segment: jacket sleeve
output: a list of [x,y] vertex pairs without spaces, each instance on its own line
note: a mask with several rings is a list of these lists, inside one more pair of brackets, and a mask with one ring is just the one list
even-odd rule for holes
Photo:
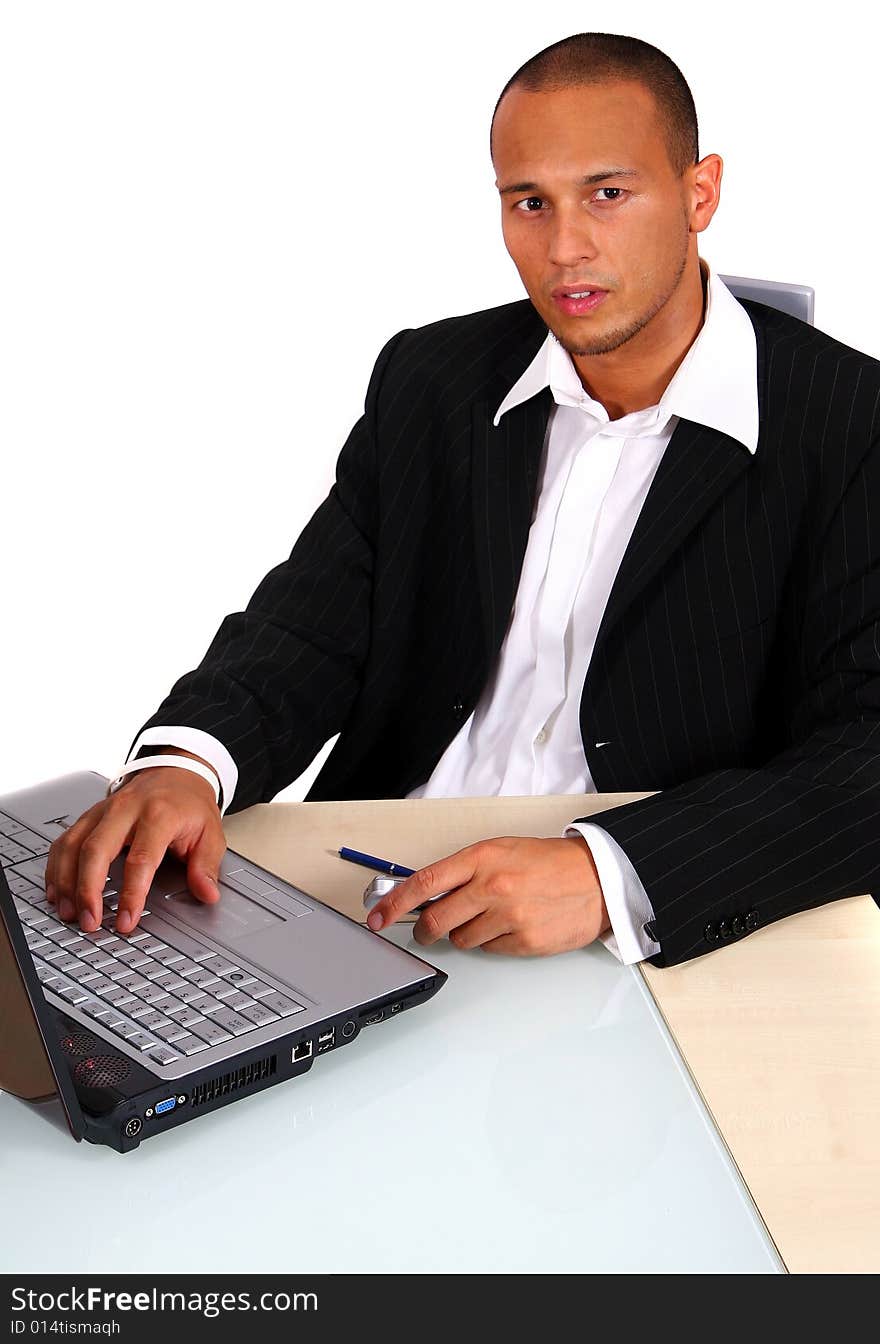
[[338,458],[334,484],[300,535],[287,559],[265,574],[243,611],[229,614],[222,621],[199,666],[180,677],[153,716],[137,731],[132,746],[145,729],[173,723],[204,731],[222,743],[236,763],[238,778],[231,813],[270,799],[308,766],[325,742],[341,730],[357,694],[368,651],[376,526],[376,468],[378,400],[391,353],[407,331],[400,331],[387,342],[377,358],[366,393],[364,413],[351,430]]
[[660,952],[648,960],[658,967],[676,965],[786,916],[844,897],[871,892],[880,882],[880,508],[880,439],[868,446],[814,539],[800,644],[788,657],[798,659],[797,691],[787,709],[787,748],[755,768],[721,768],[627,805],[601,812],[600,824],[626,852],[644,886],[656,917],[647,931],[659,941]]

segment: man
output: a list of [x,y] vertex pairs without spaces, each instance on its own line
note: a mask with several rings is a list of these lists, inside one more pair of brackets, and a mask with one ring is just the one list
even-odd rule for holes
[[880,494],[880,362],[761,304],[737,302],[696,251],[718,205],[723,160],[698,156],[696,111],[681,72],[661,51],[630,37],[580,33],[542,51],[513,75],[497,103],[490,137],[505,240],[529,299],[396,333],[377,357],[362,416],[339,455],[336,483],[285,561],[263,578],[244,612],[226,616],[199,668],[183,676],[134,741],[122,782],[51,847],[46,882],[63,915],[95,928],[109,862],[129,844],[117,928],[131,932],[166,848],[186,862],[192,894],[211,902],[224,849],[221,814],[273,798],[337,731],[340,735],[308,798],[659,790],[653,797],[578,820],[558,839],[489,839],[425,868],[377,905],[368,922],[377,929],[443,891],[415,925],[415,939],[514,954],[549,954],[601,940],[623,960],[675,965],[795,911],[870,889],[880,869],[880,533],[871,512]]

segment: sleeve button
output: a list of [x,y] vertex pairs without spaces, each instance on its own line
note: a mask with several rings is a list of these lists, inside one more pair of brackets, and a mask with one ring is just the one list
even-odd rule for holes
[[736,935],[742,935],[746,930],[746,926],[745,921],[741,915],[738,914],[733,917],[732,924],[733,930]]
[[733,932],[729,919],[723,919],[719,925],[719,931],[721,938],[728,939],[732,936]]
[[712,943],[718,940],[718,932],[717,927],[713,922],[708,922],[704,929],[704,937],[707,942]]
[[747,930],[752,930],[756,928],[759,922],[759,917],[756,911],[752,910],[746,915],[745,922]]

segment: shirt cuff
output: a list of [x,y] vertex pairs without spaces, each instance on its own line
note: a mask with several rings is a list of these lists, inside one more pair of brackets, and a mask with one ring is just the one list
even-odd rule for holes
[[126,764],[134,759],[144,746],[159,745],[174,746],[198,756],[208,762],[217,772],[221,788],[221,801],[220,812],[221,818],[232,801],[238,778],[238,770],[232,757],[224,745],[210,734],[202,730],[185,726],[160,726],[145,729],[137,738],[126,760]]
[[612,928],[599,936],[599,940],[626,966],[660,953],[660,944],[646,932],[644,926],[656,917],[644,887],[627,855],[615,840],[597,824],[576,822],[566,828],[565,835],[579,834],[587,841],[598,872],[603,895]]

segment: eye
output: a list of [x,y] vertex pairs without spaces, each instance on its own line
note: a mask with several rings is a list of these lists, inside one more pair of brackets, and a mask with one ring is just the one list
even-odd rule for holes
[[617,193],[619,195],[613,199],[615,200],[604,202],[599,202],[600,204],[605,203],[615,203],[618,198],[622,193],[624,189],[611,187],[609,188],[597,188],[598,191]]
[[[530,196],[518,202],[517,203],[515,208],[519,209],[519,207],[524,205],[528,206],[532,202],[542,203],[542,198],[535,196]],[[534,211],[528,210],[523,211],[523,213],[534,213]]]

